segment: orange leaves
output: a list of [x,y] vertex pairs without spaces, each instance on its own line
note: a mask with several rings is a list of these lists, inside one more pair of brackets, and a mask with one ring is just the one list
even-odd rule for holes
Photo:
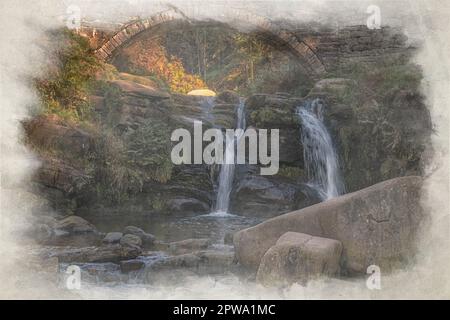
[[187,73],[181,60],[174,56],[169,57],[165,49],[157,40],[152,39],[148,41],[142,41],[131,46],[125,50],[131,63],[146,73],[157,76],[167,84],[171,91],[175,92],[186,93],[195,89],[207,88],[205,82],[198,76]]

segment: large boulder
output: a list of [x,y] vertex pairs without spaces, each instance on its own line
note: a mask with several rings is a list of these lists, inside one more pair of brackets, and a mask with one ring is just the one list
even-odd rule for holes
[[106,234],[102,241],[102,242],[106,244],[110,244],[119,243],[122,237],[123,237],[123,233],[119,232],[110,232]]
[[420,203],[420,191],[422,183],[422,178],[415,176],[408,176],[385,181],[353,193],[348,194],[296,211],[273,218],[253,227],[239,231],[234,236],[234,244],[238,261],[241,265],[257,270],[262,258],[269,248],[274,245],[280,236],[289,231],[309,234],[313,236],[324,237],[339,240],[343,246],[343,269],[349,272],[365,273],[368,266],[374,264],[380,266],[385,271],[410,261],[414,254],[417,235],[420,223],[424,215]]
[[280,286],[297,282],[304,284],[311,279],[322,276],[333,276],[338,274],[340,269],[340,259],[342,251],[342,244],[336,240],[318,237],[314,237],[306,234],[293,232],[287,232],[278,239],[275,245],[270,248],[265,254],[262,259],[257,274],[257,281],[265,285],[273,285]]

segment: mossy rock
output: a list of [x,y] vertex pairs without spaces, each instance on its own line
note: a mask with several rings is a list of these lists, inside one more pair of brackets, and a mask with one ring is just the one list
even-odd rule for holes
[[278,95],[259,95],[254,95],[248,98],[246,102],[246,112],[249,116],[248,117],[249,121],[248,125],[252,125],[258,128],[275,128],[298,127],[298,120],[294,110],[302,103],[302,99],[282,97]]

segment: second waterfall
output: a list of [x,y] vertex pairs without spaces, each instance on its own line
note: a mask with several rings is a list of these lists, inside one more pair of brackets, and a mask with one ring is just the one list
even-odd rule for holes
[[[215,210],[214,214],[220,215],[227,214],[229,209],[230,199],[230,195],[233,183],[234,178],[235,166],[235,142],[239,140],[241,136],[235,136],[231,137],[226,137],[225,142],[226,140],[224,162],[221,166],[218,182],[218,190],[217,194]],[[236,129],[245,129],[245,112],[244,114],[245,104],[244,99],[241,98],[237,107],[237,114]]]
[[344,193],[344,187],[339,170],[338,158],[329,133],[323,122],[323,112],[324,106],[321,100],[317,99],[311,101],[307,101],[297,109],[297,113],[300,119],[302,126],[302,132],[301,139],[303,147],[304,161],[305,169],[310,182],[323,200],[329,199],[340,195]]

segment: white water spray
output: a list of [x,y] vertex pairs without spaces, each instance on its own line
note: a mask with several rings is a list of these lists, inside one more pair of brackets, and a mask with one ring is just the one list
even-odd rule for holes
[[318,99],[305,102],[302,106],[297,109],[297,113],[300,118],[302,126],[302,132],[301,139],[303,147],[305,169],[310,182],[317,191],[323,200],[329,199],[340,195],[345,192],[344,186],[340,175],[337,155],[330,136],[323,122],[323,103]]
[[[219,186],[216,201],[215,215],[222,215],[228,213],[230,199],[230,195],[234,178],[235,164],[235,144],[240,138],[240,136],[235,136],[231,137],[226,137],[225,155],[224,160],[226,161],[222,164],[219,176],[218,184]],[[243,99],[241,99],[237,108],[237,118],[236,129],[245,129],[245,117],[244,112],[245,104]]]

